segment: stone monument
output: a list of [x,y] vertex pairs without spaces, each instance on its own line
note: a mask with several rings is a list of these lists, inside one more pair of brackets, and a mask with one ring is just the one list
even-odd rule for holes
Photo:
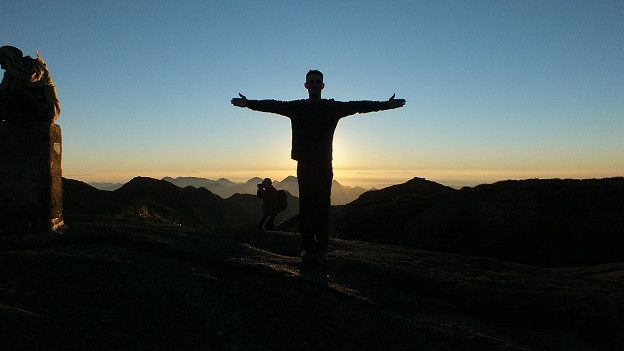
[[37,233],[53,231],[62,231],[66,229],[63,219],[62,172],[61,165],[62,143],[60,126],[54,123],[60,114],[60,105],[54,84],[44,61],[37,51],[36,58],[24,56],[20,50],[11,46],[1,46],[0,51],[0,67],[5,70],[3,79],[0,85],[0,145],[2,152],[0,159],[0,235],[5,234]]

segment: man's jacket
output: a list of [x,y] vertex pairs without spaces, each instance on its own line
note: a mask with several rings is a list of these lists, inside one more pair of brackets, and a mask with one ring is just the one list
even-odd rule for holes
[[292,130],[292,143],[291,158],[295,160],[320,159],[332,159],[332,145],[334,132],[340,118],[359,113],[364,113],[390,109],[388,101],[354,101],[344,102],[331,99],[312,100],[307,99],[291,101],[263,100],[247,100],[247,107],[253,110],[279,114],[290,118]]

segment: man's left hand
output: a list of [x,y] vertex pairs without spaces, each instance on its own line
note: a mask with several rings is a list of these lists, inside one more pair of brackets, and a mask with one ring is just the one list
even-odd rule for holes
[[405,99],[395,99],[395,94],[393,94],[388,101],[390,109],[402,107],[405,105],[406,101]]

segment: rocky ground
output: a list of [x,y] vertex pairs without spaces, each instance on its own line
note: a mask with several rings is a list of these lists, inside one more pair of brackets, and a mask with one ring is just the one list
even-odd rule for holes
[[300,280],[298,272],[299,237],[289,233],[202,232],[175,227],[132,222],[103,222],[73,225],[69,233],[62,236],[7,238],[0,240],[0,343],[3,349],[111,349],[294,350],[624,350],[624,263],[585,267],[547,269],[484,258],[422,251],[411,248],[332,239],[328,263],[331,279],[327,286],[316,285]]

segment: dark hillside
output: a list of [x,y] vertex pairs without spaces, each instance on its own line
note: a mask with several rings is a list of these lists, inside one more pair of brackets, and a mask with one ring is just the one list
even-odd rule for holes
[[71,179],[63,178],[63,207],[65,219],[70,221],[79,219],[78,217],[84,215],[102,215],[111,213],[117,207],[112,192],[108,191],[99,190],[83,182]]
[[421,178],[414,178],[406,183],[364,193],[356,200],[345,206],[335,208],[336,218],[336,231],[341,238],[363,240],[381,243],[411,245],[412,237],[404,233],[405,226],[414,223],[418,226],[414,230],[416,236],[427,238],[426,242],[419,243],[421,248],[430,249],[439,249],[438,244],[443,236],[449,229],[453,213],[457,211],[454,207],[459,198],[459,191]]
[[228,223],[233,223],[236,214],[230,213],[226,208],[223,199],[204,188],[195,188],[190,186],[180,188],[166,181],[149,178],[136,177],[121,188],[114,192],[119,201],[125,204],[130,211],[135,211],[140,216],[157,216],[174,224],[182,224],[194,228],[214,229],[226,227]]
[[[345,206],[337,206],[333,209],[336,234],[340,238],[409,246],[422,249],[492,257],[523,263],[546,266],[589,265],[624,261],[624,178],[577,180],[538,180],[507,181],[456,190],[421,178],[414,178],[406,183],[363,194],[355,201]],[[241,228],[255,228],[260,217],[261,202],[252,195],[235,195],[225,200],[203,188],[186,187],[182,189],[166,181],[138,177],[114,192],[101,191],[78,181],[64,180],[66,222],[111,218],[126,218],[178,225],[200,229]],[[277,219],[277,224],[298,213],[297,199],[290,196],[288,210]]]
[[494,257],[517,262],[549,266],[584,265],[624,261],[624,178],[576,180],[537,180],[507,181],[456,190],[431,182],[416,178],[407,183],[364,194],[356,201],[337,209],[336,228],[338,237],[404,245],[425,249]]
[[620,263],[590,267],[549,269],[509,263],[493,259],[423,251],[406,247],[331,239],[328,267],[332,276],[327,287],[298,280],[299,236],[291,233],[274,233],[196,231],[179,227],[128,221],[74,224],[67,235],[23,238],[18,243],[0,237],[0,340],[4,350],[174,350],[472,350],[477,351],[500,350],[621,350],[624,343],[624,265]]
[[353,206],[369,204],[377,202],[386,202],[389,200],[403,199],[412,197],[431,198],[442,195],[455,194],[458,190],[421,178],[416,177],[404,183],[391,186],[378,190],[373,190],[363,193],[360,197],[349,204],[349,205]]
[[505,181],[463,190],[465,203],[455,225],[456,237],[471,238],[456,247],[456,252],[462,252],[460,246],[464,246],[468,251],[522,262],[528,258],[526,262],[552,266],[563,265],[583,265],[624,261],[624,178],[565,180],[556,179],[539,180]]
[[259,218],[252,217],[246,212],[237,207],[230,204],[218,196],[203,188],[196,188],[189,186],[185,188],[180,188],[166,181],[143,177],[136,177],[119,189],[112,192],[100,191],[84,183],[68,179],[63,180],[66,222],[71,226],[72,220],[83,221],[98,218],[118,219],[120,218],[137,219],[159,223],[178,225],[200,229],[245,228],[253,228]]

